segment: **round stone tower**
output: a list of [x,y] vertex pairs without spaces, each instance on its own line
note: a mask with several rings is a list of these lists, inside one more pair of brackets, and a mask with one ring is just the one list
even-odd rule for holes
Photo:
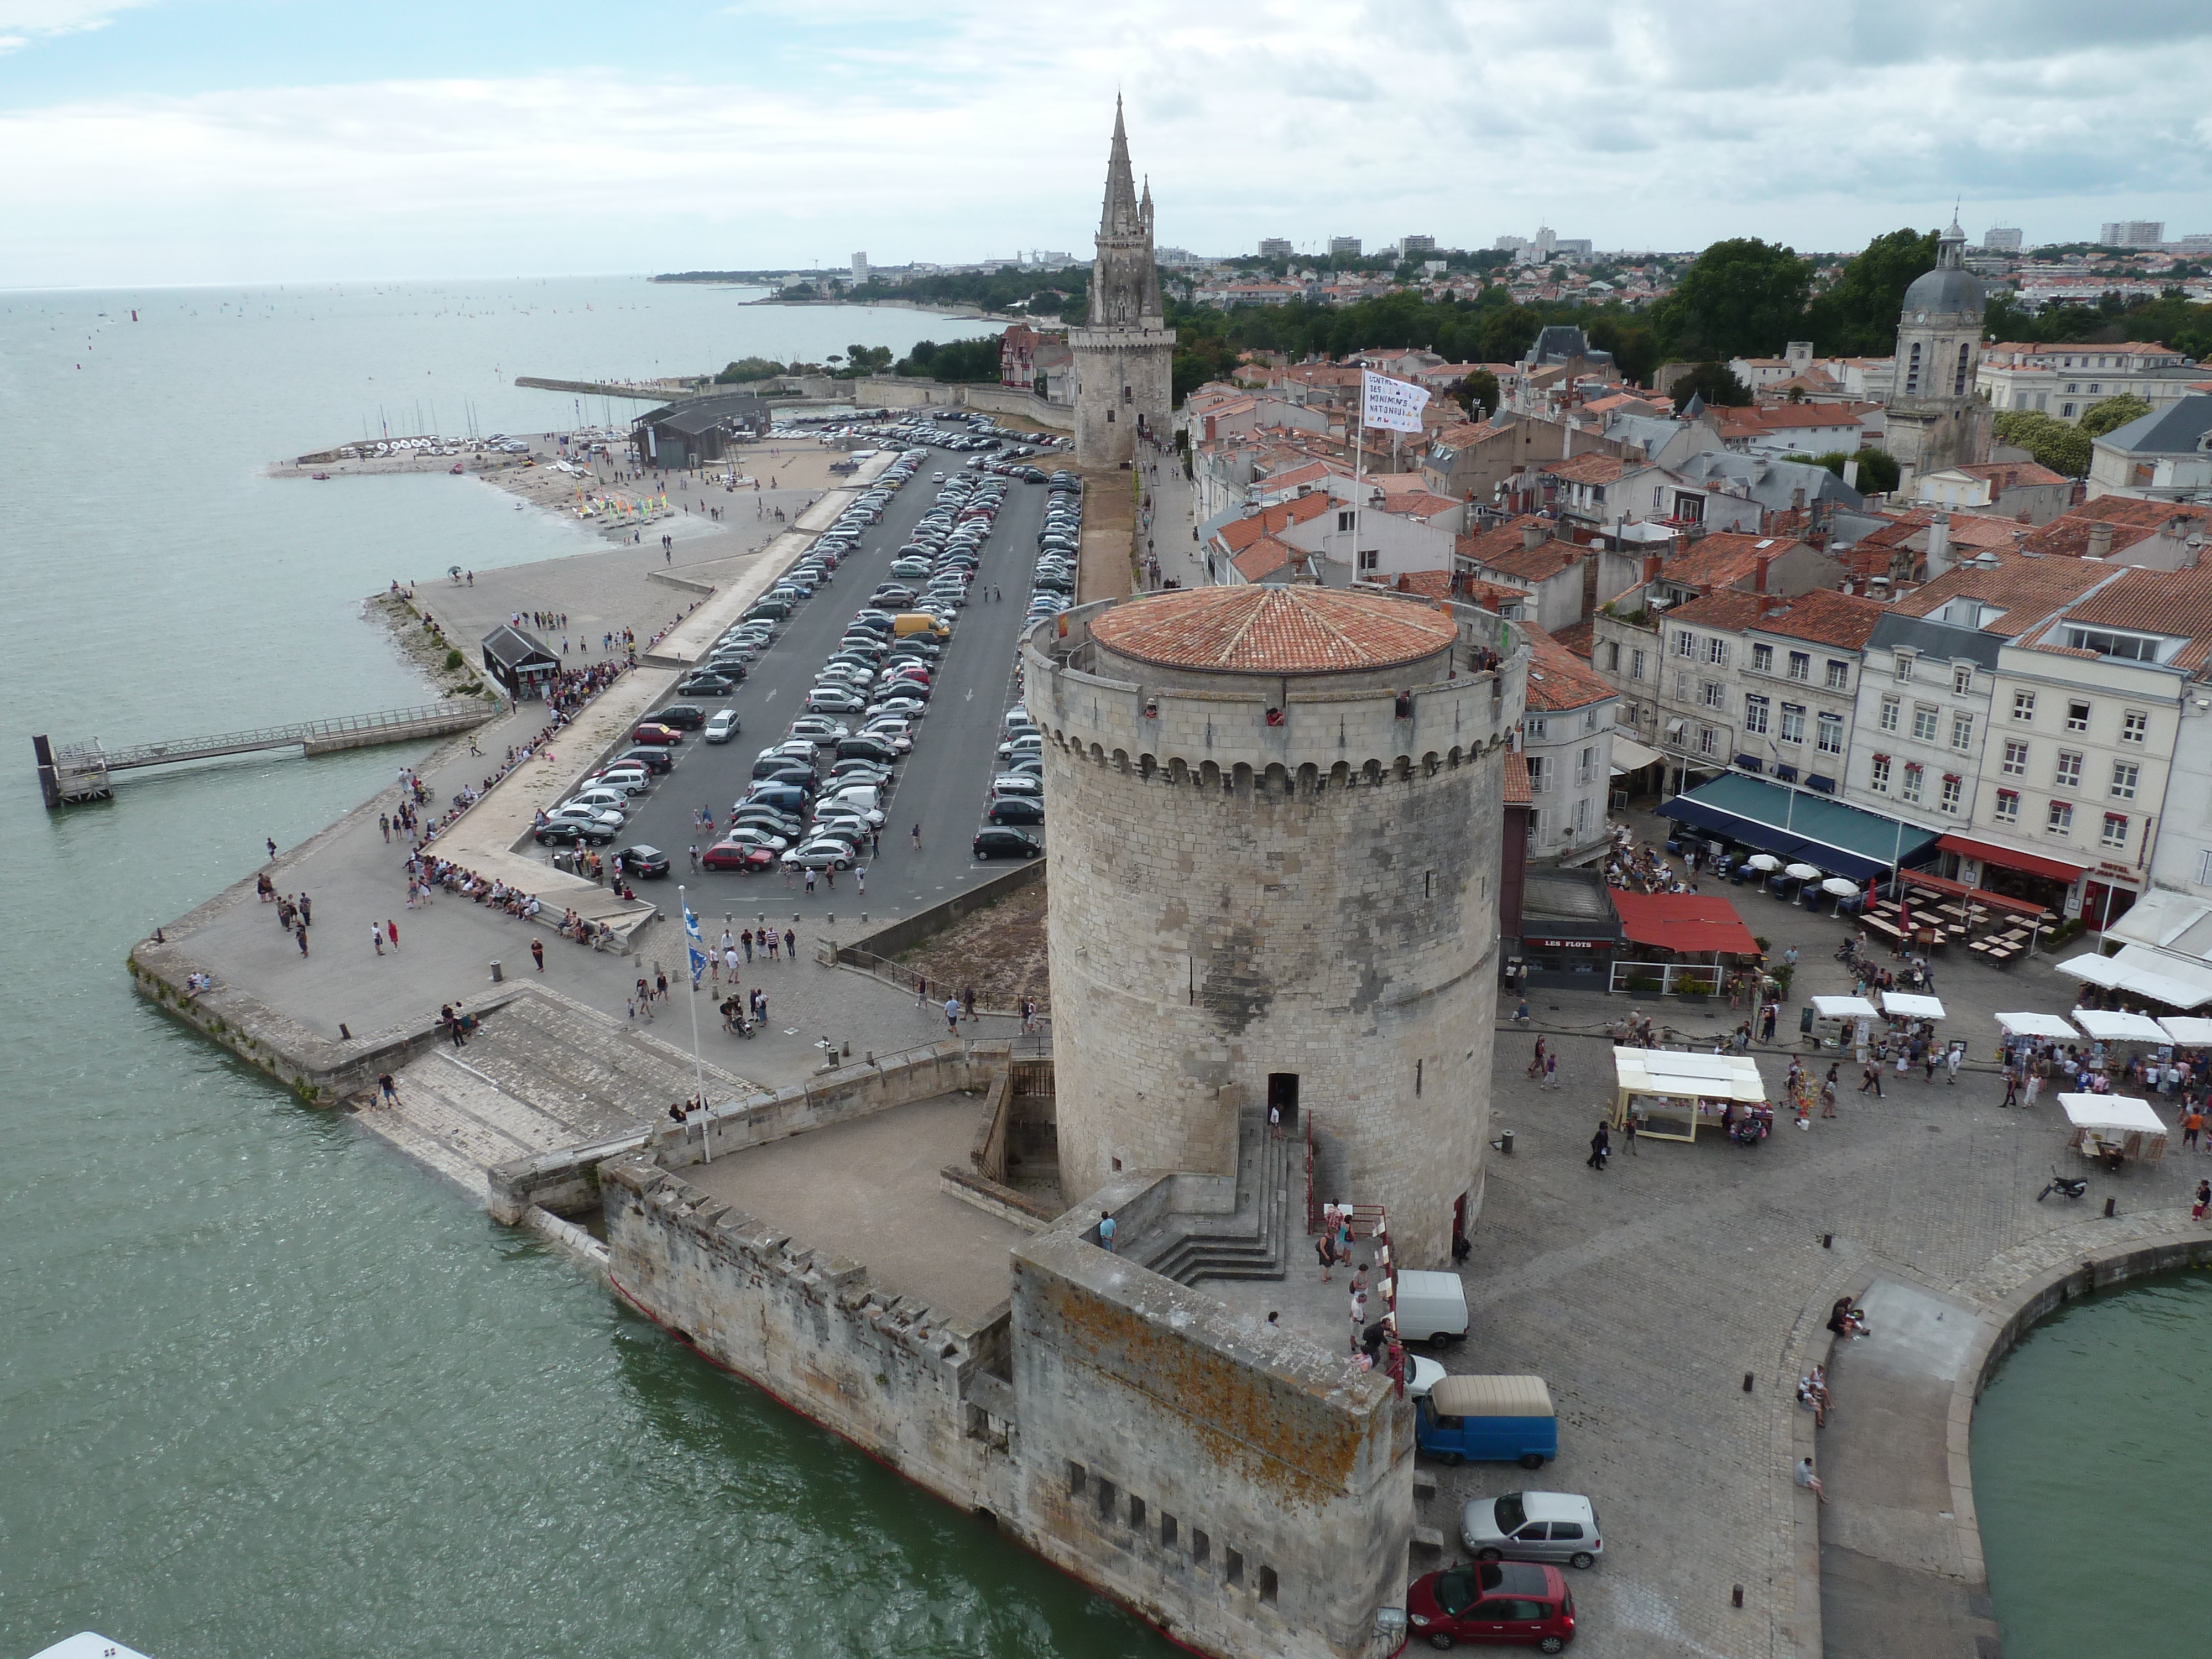
[[1496,997],[1503,750],[1524,701],[1526,649],[1494,616],[1404,599],[1309,587],[1240,586],[1176,592],[1088,606],[1036,625],[1024,641],[1028,708],[1043,732],[1057,1118],[1063,1190],[1076,1198],[1124,1171],[1235,1172],[1239,1114],[1281,1105],[1291,1134],[1311,1132],[1325,1151],[1323,1197],[1387,1205],[1403,1262],[1423,1267],[1447,1260],[1455,1211],[1470,1224],[1481,1204]]

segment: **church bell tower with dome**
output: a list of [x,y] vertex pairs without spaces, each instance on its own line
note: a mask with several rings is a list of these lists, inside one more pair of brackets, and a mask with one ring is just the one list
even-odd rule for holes
[[1140,200],[1135,185],[1118,97],[1106,185],[1090,287],[1087,325],[1070,330],[1069,339],[1075,374],[1076,462],[1082,467],[1115,467],[1133,459],[1139,429],[1164,437],[1168,430],[1172,401],[1171,362],[1176,335],[1165,326],[1154,250],[1152,204],[1147,183]]
[[1905,291],[1898,333],[1892,394],[1887,406],[1887,446],[1902,469],[1899,493],[1904,495],[1917,477],[1948,466],[1988,460],[1994,416],[1977,389],[1986,294],[1984,283],[1963,268],[1965,235],[1955,218],[1939,240],[1938,264],[1913,282]]

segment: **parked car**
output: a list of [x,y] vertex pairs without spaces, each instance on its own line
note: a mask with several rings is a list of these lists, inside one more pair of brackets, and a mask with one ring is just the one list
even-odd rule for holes
[[1593,1503],[1586,1497],[1573,1494],[1530,1492],[1470,1500],[1463,1508],[1461,1531],[1466,1549],[1479,1560],[1492,1561],[1505,1559],[1564,1563],[1582,1570],[1592,1567],[1604,1549]]
[[1407,1589],[1407,1608],[1410,1630],[1442,1650],[1462,1643],[1532,1644],[1548,1654],[1560,1653],[1574,1639],[1575,1606],[1563,1574],[1555,1567],[1538,1564],[1503,1561],[1450,1567],[1418,1577]]
[[617,827],[585,820],[552,817],[537,826],[533,833],[538,843],[547,846],[610,845],[618,834]]
[[649,773],[665,775],[673,770],[673,758],[662,747],[640,746],[626,750],[618,759],[623,762],[636,763],[644,766]]
[[703,729],[702,737],[709,744],[727,743],[741,730],[739,718],[735,710],[725,708],[716,712]]
[[850,869],[854,862],[855,852],[851,842],[832,836],[823,836],[807,842],[781,855],[781,863],[789,867],[842,870]]
[[729,695],[744,677],[742,667],[732,663],[726,672],[701,672],[689,676],[678,683],[677,689],[684,696],[717,697]]
[[1041,854],[1045,849],[1036,838],[1017,829],[993,828],[980,830],[972,842],[972,854],[979,860],[1002,857],[1030,858]]
[[1449,1376],[1437,1382],[1426,1396],[1416,1401],[1415,1436],[1418,1450],[1453,1466],[1468,1460],[1517,1462],[1533,1470],[1559,1455],[1558,1421],[1547,1384],[1537,1376]]
[[665,878],[671,872],[670,855],[647,844],[635,844],[618,850],[612,856],[617,867],[635,878],[649,879]]
[[805,706],[809,712],[837,714],[857,712],[866,706],[866,699],[857,692],[835,685],[823,685],[815,687],[808,695]]
[[655,711],[650,718],[661,725],[684,731],[700,729],[706,723],[707,713],[696,705],[676,702]]
[[642,722],[635,728],[631,735],[635,742],[644,744],[669,745],[679,743],[684,734],[681,730],[653,720]]
[[993,798],[985,814],[987,821],[994,825],[1031,824],[1042,823],[1045,815],[1042,800],[1025,795],[1009,795]]
[[1008,772],[994,776],[991,783],[991,793],[994,797],[1019,796],[1041,797],[1042,782],[1039,776],[1025,772]]

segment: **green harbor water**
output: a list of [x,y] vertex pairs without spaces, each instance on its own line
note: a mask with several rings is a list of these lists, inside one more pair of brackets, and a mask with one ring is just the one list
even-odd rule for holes
[[2212,1378],[2212,1272],[2169,1274],[2071,1305],[2039,1326],[2002,1365],[1978,1406],[1972,1440],[1975,1498],[2006,1659],[2198,1659],[2212,1649],[2202,1590],[2208,1575],[2206,1498],[2212,1486],[2212,1439],[2206,1435],[2207,1384]]
[[0,1659],[94,1627],[159,1659],[344,1656],[1159,1655],[1165,1645],[1078,1586],[679,1348],[578,1273],[348,1122],[307,1108],[131,997],[122,965],[133,940],[255,868],[263,836],[296,842],[374,790],[401,757],[389,750],[238,764],[125,783],[112,803],[47,815],[35,792],[29,735],[133,740],[414,703],[422,690],[357,607],[389,579],[553,556],[594,544],[479,484],[438,476],[322,485],[261,478],[264,461],[358,434],[382,408],[398,433],[434,398],[439,430],[530,431],[574,422],[573,399],[511,388],[513,376],[676,372],[755,353],[787,358],[975,331],[916,313],[745,309],[730,292],[599,282],[0,295],[0,449],[11,461],[0,610],[7,623],[0,828],[15,866],[0,895],[6,1066],[5,1244],[0,1244]]

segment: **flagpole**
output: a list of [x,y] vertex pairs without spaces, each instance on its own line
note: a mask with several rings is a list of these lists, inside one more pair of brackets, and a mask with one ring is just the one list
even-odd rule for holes
[[679,903],[686,935],[687,963],[692,981],[692,994],[689,1000],[695,1064],[695,1086],[702,1109],[702,1163],[709,1162],[709,1123],[702,1113],[706,1103],[697,1021],[697,997],[701,968],[701,953],[695,942],[699,939],[696,921],[690,908],[684,887],[678,885]]

